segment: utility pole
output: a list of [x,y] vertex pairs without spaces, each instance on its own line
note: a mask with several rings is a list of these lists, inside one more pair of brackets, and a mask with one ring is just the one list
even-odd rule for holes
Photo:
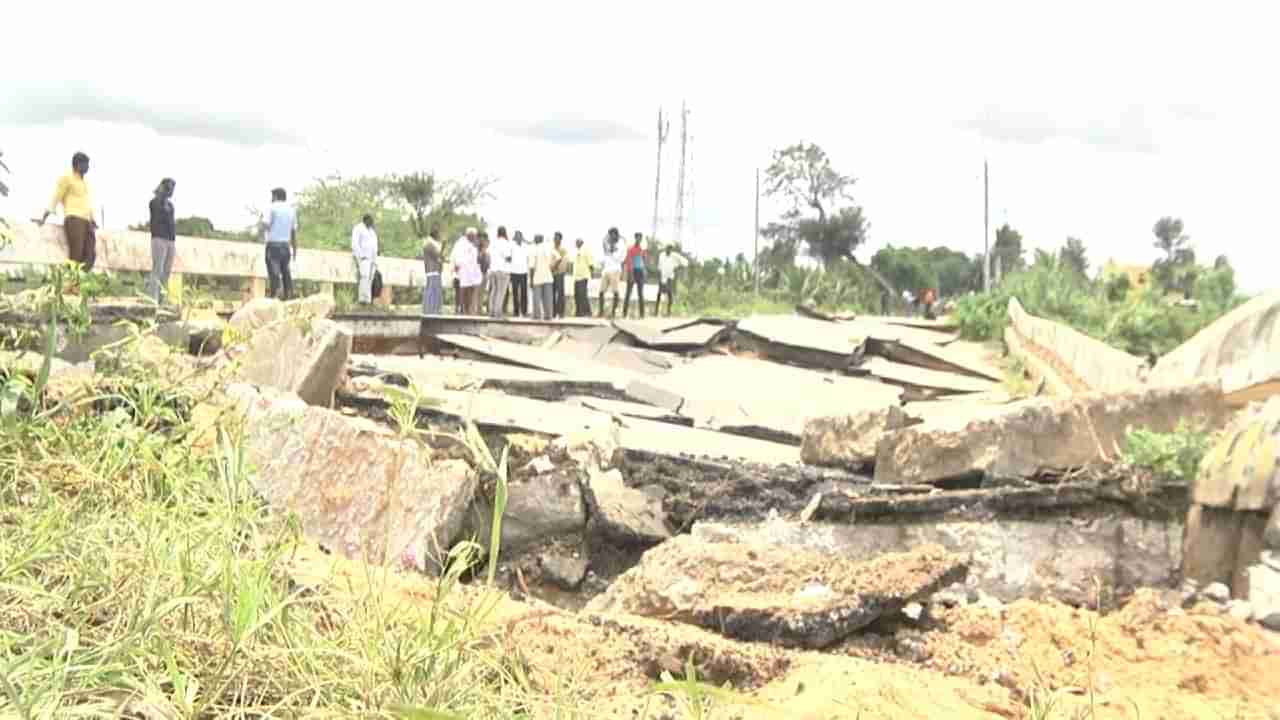
[[984,244],[983,267],[983,288],[985,292],[990,290],[991,282],[991,263],[989,239],[990,238],[989,227],[989,189],[988,166],[987,162],[984,158]]
[[658,113],[657,167],[656,171],[654,205],[651,239],[656,241],[657,237],[659,217],[659,208],[661,173],[662,148],[667,138],[669,129],[669,120],[664,124],[663,112],[660,106]]
[[681,154],[677,185],[675,228],[675,241],[679,246],[683,240],[685,184],[687,145],[688,136],[687,131],[688,110],[682,100],[681,121]]
[[759,179],[759,168],[757,168],[755,177],[756,181],[755,196],[755,235],[753,259],[754,281],[754,290],[757,297],[759,294],[759,202],[760,198]]

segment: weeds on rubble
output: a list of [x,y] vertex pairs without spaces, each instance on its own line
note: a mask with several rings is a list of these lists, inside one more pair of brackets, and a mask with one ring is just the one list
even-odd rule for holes
[[1157,481],[1167,484],[1191,485],[1197,475],[1202,459],[1209,448],[1210,436],[1207,432],[1192,427],[1181,421],[1174,432],[1162,433],[1143,428],[1132,429],[1125,436],[1121,450],[1121,461],[1130,468],[1143,469],[1151,472]]
[[[192,448],[190,406],[176,379],[166,377],[129,352],[139,343],[132,336],[111,351],[122,357],[98,390],[77,404],[14,416],[0,438],[0,716],[21,718],[132,717],[144,718],[279,717],[519,717],[544,711],[564,717],[590,717],[568,699],[582,694],[572,667],[553,691],[534,681],[510,648],[496,643],[488,618],[499,594],[464,588],[459,578],[477,559],[475,545],[462,544],[435,582],[406,581],[362,565],[326,559],[303,540],[296,520],[268,512],[251,485],[253,473],[236,430],[220,429],[212,453]],[[413,591],[395,591],[401,582],[412,582]]]

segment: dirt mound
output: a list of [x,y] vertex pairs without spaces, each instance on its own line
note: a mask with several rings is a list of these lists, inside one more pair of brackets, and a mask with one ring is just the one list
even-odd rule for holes
[[1057,603],[1016,602],[1001,609],[970,607],[939,610],[932,626],[908,642],[926,667],[983,682],[993,682],[1008,688],[1017,702],[1025,703],[1033,692],[1060,692],[1064,702],[1088,704],[1091,689],[1095,705],[1109,707],[1108,717],[1135,717],[1135,706],[1144,718],[1267,717],[1266,712],[1280,710],[1280,647],[1258,627],[1239,622],[1206,605],[1185,612],[1168,606],[1156,591],[1143,590],[1119,611],[1107,616]]

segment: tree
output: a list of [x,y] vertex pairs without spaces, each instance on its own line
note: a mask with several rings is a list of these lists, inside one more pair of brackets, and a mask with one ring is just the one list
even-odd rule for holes
[[994,246],[992,250],[993,256],[993,263],[997,258],[1002,273],[1007,274],[1025,267],[1025,262],[1023,258],[1022,235],[1006,223],[997,230]]
[[492,197],[489,188],[494,180],[486,178],[459,181],[438,180],[433,172],[417,172],[407,175],[397,175],[389,178],[389,184],[396,200],[404,205],[408,212],[408,221],[417,238],[426,238],[432,226],[438,226],[445,237],[450,237],[453,226],[458,220],[459,216],[482,200]]
[[1152,228],[1157,239],[1153,246],[1165,253],[1165,259],[1172,263],[1176,258],[1178,251],[1188,246],[1190,242],[1189,236],[1185,235],[1182,219],[1165,216],[1159,219]]
[[939,286],[939,279],[937,271],[929,262],[927,251],[908,248],[897,248],[886,246],[873,255],[870,265],[898,292],[909,289],[913,294],[924,288],[935,288]]
[[1089,263],[1087,258],[1085,246],[1080,239],[1073,237],[1068,237],[1064,245],[1059,252],[1059,259],[1061,264],[1071,269],[1082,276],[1087,276]]
[[775,242],[784,235],[792,243],[804,242],[811,253],[826,265],[841,259],[854,260],[853,250],[865,242],[868,226],[861,207],[852,204],[840,207],[841,203],[853,203],[850,189],[856,179],[836,172],[825,152],[817,144],[799,143],[774,152],[772,163],[766,171],[766,194],[771,197],[779,196],[789,201],[790,207],[782,216],[780,225],[789,227],[789,232],[774,231]]

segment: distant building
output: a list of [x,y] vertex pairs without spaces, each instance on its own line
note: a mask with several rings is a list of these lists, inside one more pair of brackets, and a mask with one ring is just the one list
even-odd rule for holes
[[1118,275],[1127,275],[1130,283],[1130,288],[1136,290],[1146,290],[1150,285],[1150,266],[1121,264],[1113,260],[1108,260],[1101,270],[1101,277],[1104,281]]

